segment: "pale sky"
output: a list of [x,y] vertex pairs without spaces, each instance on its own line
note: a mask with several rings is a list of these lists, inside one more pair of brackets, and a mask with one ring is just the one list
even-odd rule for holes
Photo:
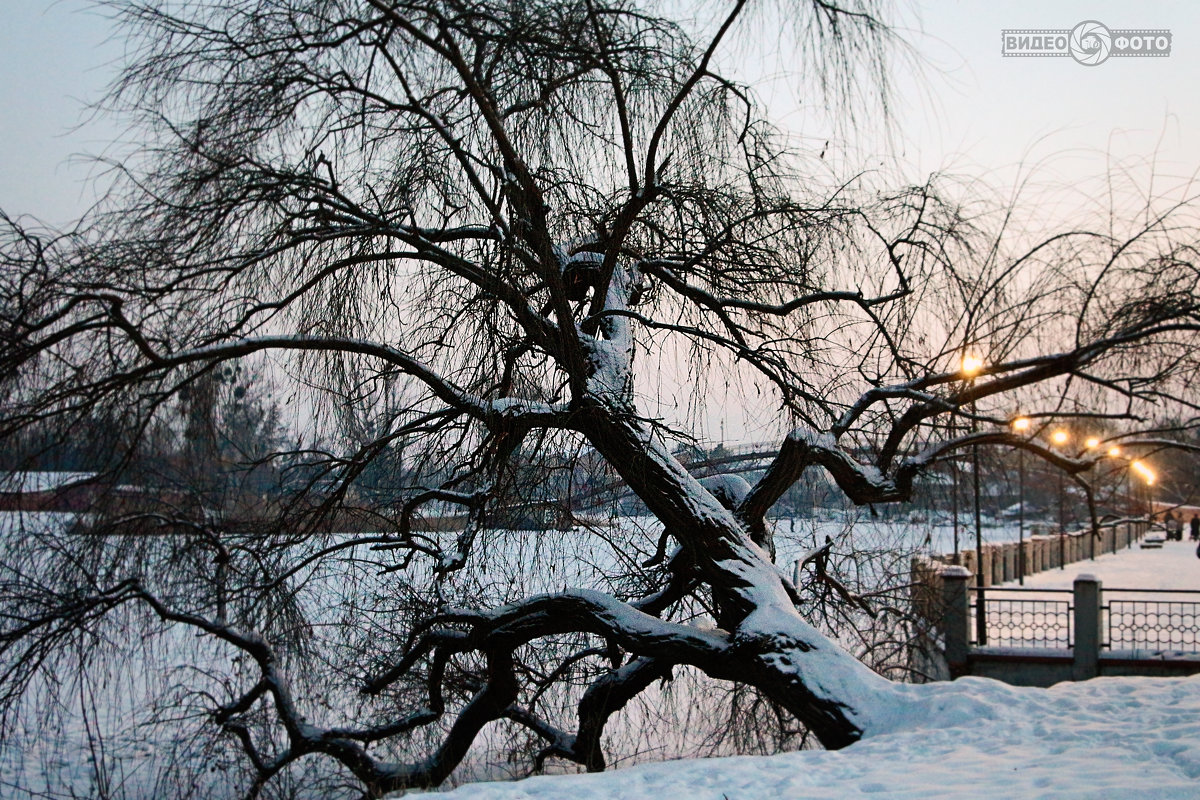
[[[1038,179],[1049,184],[1082,185],[1125,161],[1154,162],[1158,185],[1190,179],[1200,167],[1200,3],[1168,2],[934,2],[926,0],[905,13],[906,37],[925,65],[922,77],[898,67],[895,71],[895,117],[886,140],[868,118],[854,130],[853,158],[874,169],[871,156],[915,182],[934,169],[981,177],[1000,184],[1011,183],[1017,163],[1038,164]],[[86,10],[87,0],[0,0],[5,9],[0,34],[0,207],[11,214],[27,213],[60,225],[80,214],[94,198],[85,181],[93,167],[75,155],[100,153],[118,131],[104,119],[73,129],[87,118],[84,103],[100,96],[123,50],[104,17]],[[1069,58],[1005,58],[999,53],[1002,28],[1069,28],[1089,18],[1113,28],[1169,28],[1175,43],[1170,58],[1115,58],[1088,68]],[[759,57],[773,79],[759,88],[775,119],[798,135],[823,138],[811,97],[804,97],[792,54],[766,45]],[[754,435],[731,403],[726,427],[740,438]],[[891,146],[890,157],[873,156]]]
[[[974,175],[991,174],[1022,161],[1038,161],[1054,156],[1043,168],[1068,180],[1106,170],[1106,158],[1155,158],[1161,171],[1188,176],[1200,163],[1200,3],[1158,2],[934,2],[925,0],[904,15],[910,41],[926,64],[923,78],[897,68],[896,119],[892,134],[895,150],[914,178],[937,168]],[[82,0],[0,0],[5,8],[0,34],[0,142],[0,207],[9,212],[26,212],[61,222],[81,212],[91,197],[84,187],[89,168],[85,163],[67,163],[76,154],[101,152],[116,131],[104,120],[71,130],[86,118],[83,102],[99,97],[123,48],[111,39],[108,23]],[[1068,28],[1085,19],[1096,19],[1111,27],[1169,27],[1175,36],[1171,57],[1115,59],[1087,68],[1068,58],[1004,58],[999,54],[1002,28]],[[785,125],[807,135],[811,115],[796,108],[789,54],[773,51],[780,77],[762,90]],[[864,154],[880,147],[867,124],[858,134]]]

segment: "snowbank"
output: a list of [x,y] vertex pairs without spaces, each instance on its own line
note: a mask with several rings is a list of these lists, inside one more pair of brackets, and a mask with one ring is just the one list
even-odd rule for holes
[[1041,689],[1009,686],[977,677],[944,684],[901,687],[902,700],[890,718],[877,720],[875,734],[840,752],[809,751],[773,756],[680,761],[646,765],[595,775],[537,777],[513,783],[469,784],[445,795],[450,800],[668,800],[852,800],[856,798],[912,799],[984,797],[1057,800],[1144,798],[1148,800],[1194,800],[1200,796],[1200,676],[1187,679],[1108,678]]

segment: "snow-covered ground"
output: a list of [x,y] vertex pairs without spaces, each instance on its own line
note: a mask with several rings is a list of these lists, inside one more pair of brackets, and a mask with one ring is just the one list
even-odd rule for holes
[[904,688],[925,697],[895,719],[891,732],[877,734],[839,752],[805,751],[769,757],[745,757],[667,762],[594,775],[537,777],[514,783],[471,784],[445,795],[448,800],[659,800],[852,800],[856,798],[927,800],[934,798],[993,798],[1063,800],[1194,800],[1200,796],[1200,678],[1185,679],[1110,678],[1043,689],[1012,687],[985,679],[969,678],[946,684]]
[[[666,762],[595,775],[535,777],[516,783],[467,784],[447,796],[467,800],[657,800],[680,797],[690,800],[852,800],[856,798],[920,799],[984,797],[1057,800],[1193,800],[1200,797],[1200,676],[1184,679],[1106,678],[1043,689],[1010,686],[977,677],[944,684],[899,687],[900,696],[912,701],[864,740],[839,752],[806,751],[767,757],[746,757]],[[1189,542],[1169,542],[1161,549],[1129,549],[1028,577],[1025,586],[1050,589],[1069,588],[1077,575],[1090,572],[1111,588],[1200,589],[1200,560]]]

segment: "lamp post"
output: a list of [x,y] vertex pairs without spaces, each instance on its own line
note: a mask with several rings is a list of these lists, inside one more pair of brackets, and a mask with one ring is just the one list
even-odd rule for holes
[[[1094,561],[1096,557],[1096,539],[1099,534],[1098,528],[1093,528],[1088,536],[1089,542],[1089,558]],[[1094,450],[1100,446],[1100,439],[1092,435],[1085,440],[1085,447],[1090,451]]]
[[[1127,519],[1126,523],[1128,547],[1132,547],[1132,525],[1131,521],[1132,515],[1132,480],[1127,469],[1127,509]],[[1122,450],[1119,446],[1113,445],[1107,449],[1107,457],[1115,459],[1122,455]]]
[[[1024,530],[1025,518],[1025,500],[1024,496],[1025,484],[1025,465],[1024,448],[1018,448],[1019,470],[1019,535],[1017,557],[1017,571],[1019,585],[1023,585],[1025,570]],[[1017,417],[1011,424],[1014,432],[1020,435],[1026,435],[1031,425],[1030,419],[1024,417]]]
[[1140,460],[1136,459],[1130,462],[1131,470],[1138,473],[1143,479],[1147,488],[1148,519],[1152,521],[1154,513],[1153,488],[1155,483],[1157,476],[1153,469]]
[[[957,457],[950,460],[952,487],[952,496],[951,500],[952,510],[952,527],[954,564],[960,565],[960,551],[959,528],[958,466]],[[949,424],[956,428],[952,420]],[[953,435],[953,429],[950,434]]]
[[[1058,474],[1059,535],[1060,545],[1060,569],[1065,570],[1065,494],[1063,472],[1060,468]],[[1064,428],[1054,431],[1051,440],[1058,450],[1070,440],[1070,435]]]
[[[986,618],[984,594],[984,574],[983,569],[978,445],[972,442],[972,467],[974,514],[976,549],[976,585],[978,591],[976,609],[976,639],[978,646],[986,645]],[[975,378],[983,367],[983,361],[977,357],[968,354],[963,356],[961,364],[962,374],[968,379],[969,385],[973,387]],[[972,434],[976,432],[976,408],[975,401],[972,397],[970,430]]]

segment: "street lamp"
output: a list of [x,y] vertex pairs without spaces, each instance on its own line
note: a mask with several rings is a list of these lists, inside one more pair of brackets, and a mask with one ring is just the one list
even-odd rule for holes
[[[976,638],[978,645],[986,645],[986,627],[982,549],[979,461],[977,444],[972,442],[972,465],[974,516],[976,539],[976,584],[978,592],[976,623]],[[975,378],[983,368],[984,364],[980,358],[971,354],[964,354],[961,361],[961,372],[968,381],[973,388]],[[972,434],[976,432],[977,420],[975,399],[971,399],[971,417],[970,430]]]
[[[1089,548],[1089,558],[1094,561],[1096,557],[1096,540],[1099,533],[1095,528],[1092,533],[1088,536]],[[1096,450],[1100,446],[1101,442],[1099,438],[1095,436],[1090,436],[1085,441],[1085,446],[1088,451]],[[1092,466],[1096,463],[1093,461]]]
[[[1060,468],[1058,474],[1059,533],[1060,545],[1060,569],[1065,571],[1065,494],[1063,472]],[[1070,434],[1064,429],[1060,429],[1054,431],[1051,436],[1052,443],[1060,450],[1070,439]]]
[[[1136,459],[1130,462],[1130,468],[1141,476],[1147,487],[1153,487],[1157,478],[1156,473],[1141,460]],[[1153,520],[1154,514],[1154,505],[1152,489],[1148,488],[1147,495],[1148,515],[1148,519]]]
[[[953,547],[954,563],[959,563],[960,557],[959,522],[959,474],[958,461],[955,457],[950,462],[952,485],[952,496],[951,500],[952,514]],[[975,356],[966,353],[960,361],[960,372],[967,379],[972,381],[982,368],[983,364],[982,360]],[[954,426],[953,419],[949,424]],[[974,410],[974,402],[971,409]]]
[[1133,470],[1137,472],[1143,478],[1147,485],[1153,485],[1157,477],[1155,472],[1140,460],[1133,460],[1130,465]]
[[[1018,448],[1019,468],[1019,539],[1017,561],[1018,583],[1023,586],[1025,569],[1025,549],[1023,545],[1024,538],[1025,508],[1024,490],[1025,486],[1025,465],[1024,448]],[[1031,426],[1031,421],[1026,417],[1018,417],[1012,421],[1011,426],[1016,435],[1026,435]]]

